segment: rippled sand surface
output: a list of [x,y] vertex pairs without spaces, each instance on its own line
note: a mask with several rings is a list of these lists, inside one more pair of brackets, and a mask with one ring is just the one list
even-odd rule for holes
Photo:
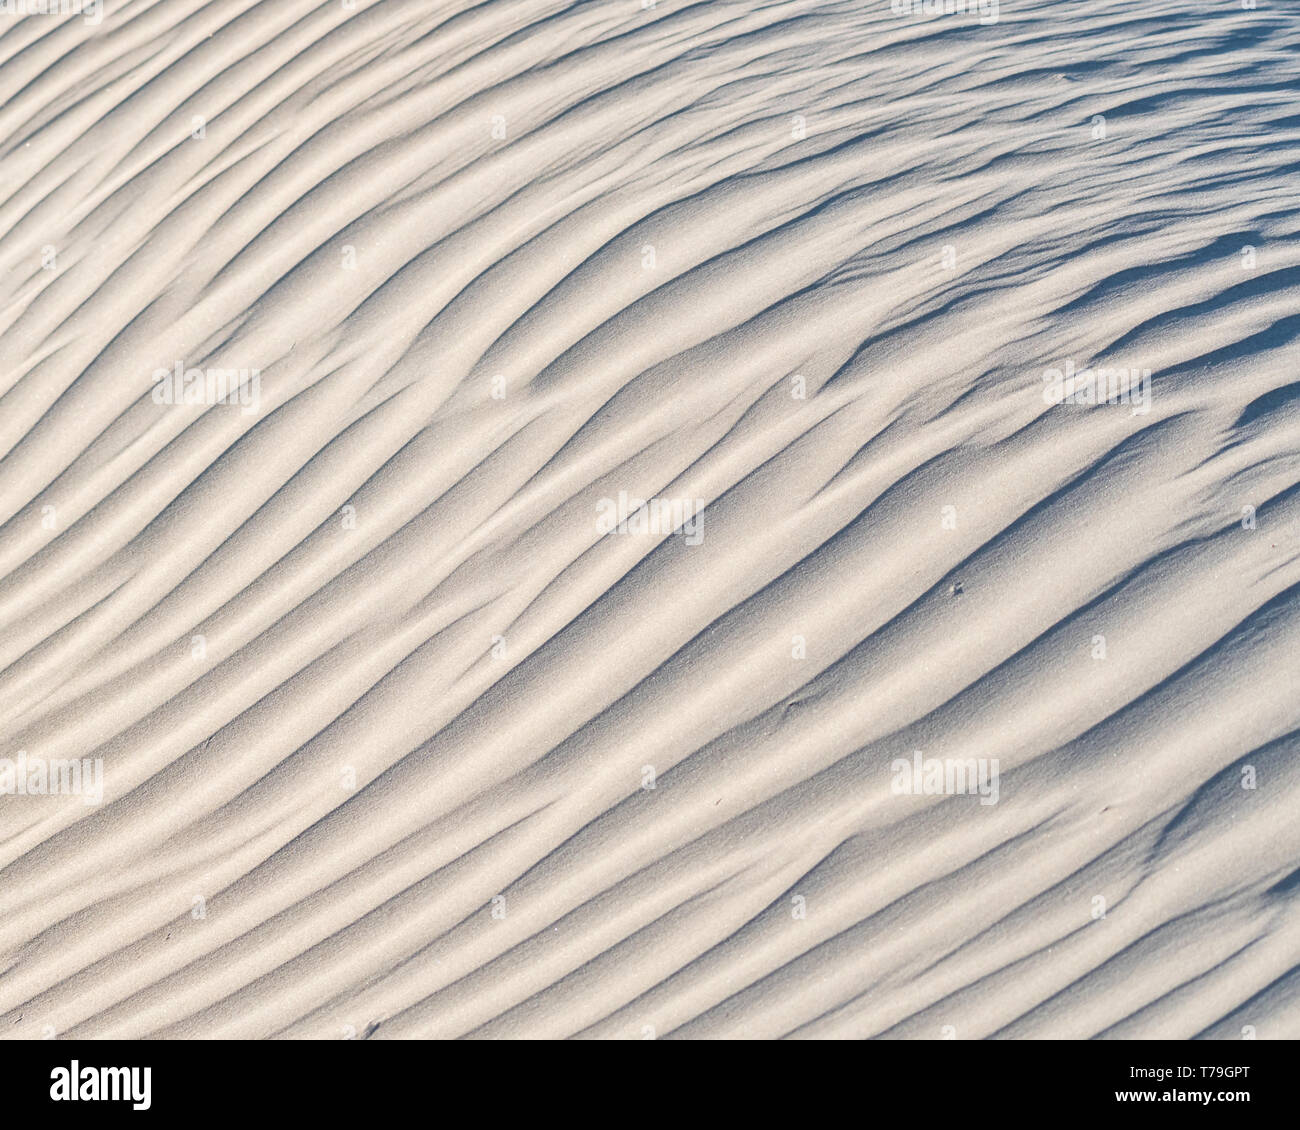
[[1003,0],[999,11],[929,15],[862,0],[107,0],[99,18],[0,15],[0,1036],[210,1038],[1300,1037],[1300,10],[1284,0]]

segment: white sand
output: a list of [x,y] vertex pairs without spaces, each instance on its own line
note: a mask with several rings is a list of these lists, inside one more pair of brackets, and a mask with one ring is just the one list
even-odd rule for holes
[[[1300,600],[1300,11],[1288,0],[1003,0],[998,17],[896,15],[886,0],[491,0],[107,0],[101,18],[0,15],[0,1035],[7,1037],[1300,1037]],[[997,794],[898,792],[918,749],[923,760],[997,763]],[[1046,370],[1132,369],[1122,404],[1048,403]],[[69,758],[103,767],[102,794],[17,788]],[[212,403],[211,370],[242,370],[243,403]]]

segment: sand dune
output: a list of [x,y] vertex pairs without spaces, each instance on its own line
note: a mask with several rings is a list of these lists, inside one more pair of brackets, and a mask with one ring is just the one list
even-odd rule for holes
[[1300,1036],[1300,196],[1300,12],[1279,0],[1020,0],[940,16],[883,0],[105,0],[100,15],[0,15],[0,1031],[5,1037],[1222,1038]]

